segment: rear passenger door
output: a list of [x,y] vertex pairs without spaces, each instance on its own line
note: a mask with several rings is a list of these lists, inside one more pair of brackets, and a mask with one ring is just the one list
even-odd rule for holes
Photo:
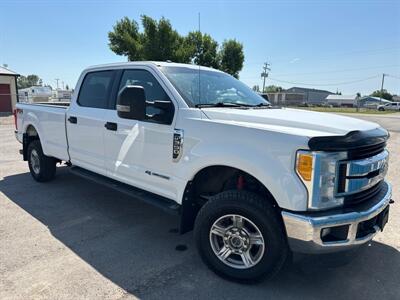
[[104,159],[104,144],[105,114],[109,106],[109,101],[112,93],[116,75],[116,71],[110,70],[104,71],[94,71],[86,74],[80,87],[76,101],[73,102],[67,113],[67,119],[66,123],[70,157],[73,164],[101,174],[106,175]]

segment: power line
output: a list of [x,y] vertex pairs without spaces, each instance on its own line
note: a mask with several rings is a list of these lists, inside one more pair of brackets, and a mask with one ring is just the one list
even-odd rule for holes
[[276,73],[275,75],[283,76],[300,75],[309,75],[320,74],[339,73],[348,72],[364,70],[376,69],[383,68],[395,68],[400,67],[400,65],[384,65],[380,66],[367,67],[359,68],[345,69],[337,70],[333,70],[314,72],[294,73]]
[[295,82],[283,80],[278,79],[269,77],[269,79],[277,82],[286,83],[297,85],[316,86],[334,86],[351,84],[365,81],[376,78],[380,77],[380,75],[377,75],[369,77],[362,79],[344,82],[332,83],[327,83],[323,84],[317,83],[305,83]]
[[384,74],[388,77],[392,77],[393,78],[400,79],[400,76],[393,75],[389,74]]

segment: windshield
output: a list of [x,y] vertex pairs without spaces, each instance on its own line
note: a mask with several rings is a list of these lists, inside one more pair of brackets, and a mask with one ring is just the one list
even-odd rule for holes
[[207,70],[202,70],[186,67],[161,67],[161,69],[190,107],[191,106],[200,106],[228,104],[248,106],[254,106],[269,105],[269,102],[251,90],[248,86],[231,76],[225,73]]

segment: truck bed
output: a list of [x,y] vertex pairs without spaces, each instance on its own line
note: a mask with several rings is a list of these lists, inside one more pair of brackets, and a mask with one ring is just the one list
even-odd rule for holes
[[16,107],[18,112],[17,119],[17,139],[22,142],[23,134],[29,126],[35,128],[27,132],[30,133],[36,131],[40,138],[44,154],[63,160],[69,160],[68,149],[68,145],[66,133],[65,121],[66,111],[69,106],[69,102],[39,102],[37,103],[17,103]]

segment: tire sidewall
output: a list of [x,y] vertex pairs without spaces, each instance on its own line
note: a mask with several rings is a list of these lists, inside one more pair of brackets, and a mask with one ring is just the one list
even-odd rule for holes
[[[42,162],[43,157],[43,153],[39,142],[35,140],[30,143],[28,147],[28,163],[31,175],[35,178],[33,179],[39,180],[41,179],[41,175],[43,164],[43,160]],[[38,174],[34,172],[32,165],[31,158],[31,153],[34,149],[36,151],[38,155],[40,168]]]
[[[203,259],[209,260],[208,265],[216,272],[221,275],[229,277],[231,279],[242,281],[252,281],[260,279],[269,274],[275,274],[281,267],[286,257],[287,247],[285,236],[281,228],[278,226],[279,222],[268,222],[268,220],[276,216],[266,215],[264,211],[260,210],[247,203],[232,203],[232,201],[227,201],[221,200],[206,217],[196,221],[197,226],[195,232],[197,246]],[[221,217],[230,214],[237,214],[247,218],[251,221],[258,227],[262,234],[265,242],[265,250],[262,259],[253,267],[246,269],[236,269],[225,264],[215,255],[210,243],[209,236],[210,230],[215,221]]]

